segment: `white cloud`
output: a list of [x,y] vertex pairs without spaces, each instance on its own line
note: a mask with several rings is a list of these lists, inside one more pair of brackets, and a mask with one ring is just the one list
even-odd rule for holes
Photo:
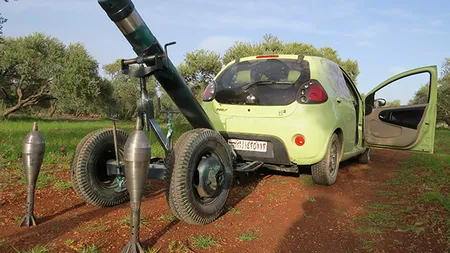
[[407,70],[407,68],[403,66],[393,66],[395,67],[391,67],[389,70],[390,73],[394,74],[398,74]]
[[205,39],[200,43],[199,48],[201,48],[217,52],[217,53],[221,53],[224,51],[237,41],[247,41],[247,39],[243,37],[235,36],[210,36]]

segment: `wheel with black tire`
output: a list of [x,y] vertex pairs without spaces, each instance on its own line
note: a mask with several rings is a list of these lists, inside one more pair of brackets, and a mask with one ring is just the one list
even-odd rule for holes
[[195,129],[184,133],[178,140],[166,159],[166,173],[165,182],[166,196],[169,207],[173,214],[179,219],[189,224],[206,224],[215,220],[223,213],[230,189],[232,185],[233,173],[233,166],[232,162],[231,149],[224,139],[218,132],[208,129]]
[[334,133],[331,138],[327,148],[327,151],[324,158],[320,162],[315,164],[311,166],[312,178],[315,183],[322,185],[330,185],[334,184],[336,180],[339,167],[341,150],[342,144],[341,146],[341,141],[338,135]]
[[[73,187],[78,196],[86,202],[95,206],[106,207],[115,206],[123,203],[129,201],[129,195],[126,186],[126,182],[124,182],[122,187],[119,191],[118,183],[115,175],[107,175],[107,161],[116,159],[114,144],[114,140],[113,129],[100,129],[90,133],[83,138],[78,145],[71,161],[71,175]],[[127,133],[121,129],[117,129],[117,138],[119,155],[119,159],[123,160],[124,147],[128,137]]]
[[371,149],[367,148],[366,149],[363,153],[359,155],[357,159],[358,161],[358,163],[364,164],[368,164],[370,161],[370,150]]

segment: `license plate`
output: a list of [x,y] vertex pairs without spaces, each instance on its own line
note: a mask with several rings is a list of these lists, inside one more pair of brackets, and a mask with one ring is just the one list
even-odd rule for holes
[[239,150],[249,151],[262,152],[267,152],[267,142],[259,141],[242,140],[236,139],[229,139],[228,142],[234,149]]

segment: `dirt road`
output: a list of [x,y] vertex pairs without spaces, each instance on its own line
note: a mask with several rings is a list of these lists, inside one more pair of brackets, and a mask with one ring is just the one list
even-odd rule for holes
[[[300,177],[263,170],[252,174],[237,176],[231,195],[228,212],[215,222],[204,226],[195,226],[176,221],[169,212],[164,196],[162,182],[150,181],[143,200],[141,240],[144,247],[162,252],[263,252],[448,252],[449,248],[443,226],[432,223],[439,215],[434,212],[433,203],[413,203],[420,191],[427,191],[420,186],[411,187],[395,183],[394,179],[399,170],[399,162],[406,160],[406,153],[387,151],[373,151],[370,165],[362,165],[351,162],[342,163],[336,184],[330,187],[314,185],[307,170]],[[25,185],[18,184],[14,186],[6,186],[0,194],[0,252],[15,252],[14,248],[20,250],[27,250],[39,244],[52,252],[75,252],[83,249],[87,252],[119,252],[128,240],[128,222],[129,208],[128,203],[112,208],[97,208],[84,204],[70,188],[64,189],[52,186],[37,190],[35,211],[39,225],[32,228],[20,228],[17,224],[24,213]],[[55,173],[69,181],[69,171],[52,167],[43,168]]]

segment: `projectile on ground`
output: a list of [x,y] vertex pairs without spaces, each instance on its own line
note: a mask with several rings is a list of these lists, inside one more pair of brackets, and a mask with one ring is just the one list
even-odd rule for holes
[[22,146],[22,150],[23,164],[26,180],[27,188],[27,197],[26,214],[20,226],[36,226],[36,221],[33,213],[34,209],[34,204],[35,190],[36,184],[43,160],[45,151],[45,142],[43,137],[38,130],[38,126],[36,122],[34,122],[32,130],[28,133],[24,139]]
[[149,142],[145,133],[142,129],[142,123],[138,117],[135,129],[128,138],[124,148],[124,159],[125,173],[128,191],[130,195],[131,214],[130,222],[131,236],[130,240],[121,253],[136,252],[143,252],[142,246],[140,245],[139,238],[140,213],[141,199],[143,195],[150,161],[151,150]]

